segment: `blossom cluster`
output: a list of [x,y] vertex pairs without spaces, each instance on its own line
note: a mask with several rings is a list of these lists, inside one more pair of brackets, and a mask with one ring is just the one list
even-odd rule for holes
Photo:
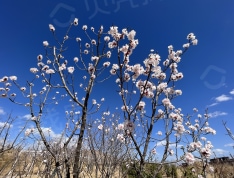
[[29,130],[29,128],[25,130],[25,136],[29,136],[30,134],[34,133],[35,129],[34,128],[30,128]]
[[10,91],[10,87],[12,86],[12,81],[13,83],[17,81],[17,77],[15,76],[11,76],[7,77],[9,76],[5,76],[0,79],[0,83],[4,84],[3,85],[3,87],[0,87],[1,96],[0,94],[0,96],[4,98],[7,97],[14,97],[16,96],[16,93],[10,93],[10,95],[11,96],[8,96],[8,94]]

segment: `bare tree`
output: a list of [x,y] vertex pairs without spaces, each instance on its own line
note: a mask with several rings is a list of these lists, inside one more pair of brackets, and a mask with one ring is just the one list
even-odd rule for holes
[[[103,112],[102,116],[98,119],[94,121],[90,124],[93,128],[88,128],[87,135],[87,143],[86,158],[87,162],[86,163],[86,167],[92,167],[91,176],[95,173],[95,177],[110,178],[116,176],[123,176],[121,169],[129,158],[130,158],[129,153],[131,149],[129,142],[129,140],[125,139],[122,135],[124,132],[123,122],[122,124],[121,122],[119,114],[111,114],[110,111]],[[92,169],[95,168],[95,171]]]
[[227,132],[227,135],[233,140],[234,140],[234,136],[230,128],[227,127],[227,122],[223,121],[223,124]]
[[13,117],[10,113],[7,117],[3,116],[0,119],[0,155],[1,159],[0,168],[0,174],[8,174],[13,173],[15,169],[18,162],[19,156],[21,151],[25,145],[25,143],[26,137],[22,134],[26,127],[27,123],[28,122],[23,123],[20,127],[16,127],[18,126],[17,122],[19,122],[19,118],[15,117]]
[[24,140],[19,138],[24,130],[26,126],[26,124],[22,124],[24,125],[20,128],[15,128],[20,130],[12,137],[10,137],[13,125],[15,122],[17,118],[14,118],[10,113],[5,120],[4,117],[0,118],[0,154],[5,153],[3,152],[8,151],[19,146],[20,146],[23,141]]

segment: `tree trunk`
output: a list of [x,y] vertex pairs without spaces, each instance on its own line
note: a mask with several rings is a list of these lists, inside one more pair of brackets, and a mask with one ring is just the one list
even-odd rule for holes
[[80,157],[81,153],[82,145],[85,129],[86,123],[87,110],[85,107],[82,112],[82,119],[80,131],[79,138],[78,140],[76,149],[75,154],[75,159],[73,169],[73,178],[78,178],[80,173],[81,168],[80,165],[80,161],[81,161]]

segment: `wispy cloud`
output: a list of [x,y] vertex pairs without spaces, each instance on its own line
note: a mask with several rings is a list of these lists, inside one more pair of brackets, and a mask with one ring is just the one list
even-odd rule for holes
[[13,126],[8,123],[4,122],[0,122],[0,129],[5,128],[11,127]]
[[209,115],[211,118],[215,118],[216,117],[228,115],[228,113],[219,111],[214,111],[216,112],[209,113]]
[[223,145],[226,147],[234,147],[234,143],[230,143],[228,144]]
[[216,155],[217,156],[222,156],[228,154],[229,152],[225,150],[221,149],[213,149],[213,151]]
[[[215,102],[209,105],[206,106],[208,107],[212,107],[217,105],[222,102],[228,101],[234,99],[232,97],[224,94],[221,95],[217,97],[216,97],[212,99],[216,101]],[[229,92],[231,95],[234,95],[234,89]]]
[[31,115],[29,114],[27,114],[23,116],[21,117],[28,120],[31,119]]
[[218,102],[224,102],[225,101],[232,100],[232,97],[228,96],[224,94],[221,95],[215,98],[215,101]]
[[[163,141],[157,142],[156,146],[161,147],[161,146],[165,146],[166,145],[166,141],[165,140],[161,140]],[[174,143],[169,143],[169,147],[176,147],[176,144]],[[179,147],[179,148],[183,146],[184,145],[178,144],[177,147]]]
[[5,111],[0,107],[0,115],[5,115]]
[[218,105],[220,103],[214,102],[216,103],[213,103],[207,106],[208,108],[211,107]]
[[165,146],[166,145],[166,141],[164,139],[163,141],[157,142],[156,146]]
[[234,95],[234,89],[229,92],[231,95]]

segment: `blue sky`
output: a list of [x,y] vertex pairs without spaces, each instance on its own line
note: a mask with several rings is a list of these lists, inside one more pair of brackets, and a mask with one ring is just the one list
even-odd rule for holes
[[[29,68],[36,66],[36,56],[44,52],[42,41],[47,40],[51,40],[52,36],[48,29],[48,24],[52,24],[56,27],[56,31],[62,36],[65,32],[68,26],[70,19],[75,17],[79,18],[79,25],[86,24],[98,28],[102,24],[106,29],[113,25],[119,26],[120,29],[126,27],[136,30],[139,41],[139,45],[136,49],[133,56],[134,60],[139,63],[145,59],[152,48],[159,52],[162,59],[166,59],[167,55],[167,46],[171,44],[177,49],[181,49],[182,44],[186,42],[186,37],[188,33],[193,32],[199,40],[198,45],[190,49],[182,58],[183,62],[180,63],[179,68],[184,73],[184,79],[176,85],[183,90],[183,95],[179,97],[175,102],[177,106],[182,108],[184,114],[192,112],[192,108],[197,107],[201,113],[208,107],[212,116],[210,124],[217,131],[217,135],[213,137],[213,143],[218,152],[228,154],[230,150],[233,153],[232,147],[224,146],[233,142],[229,137],[225,136],[225,131],[222,125],[222,120],[227,121],[229,127],[234,130],[234,84],[233,80],[234,74],[233,66],[234,34],[234,0],[141,0],[112,0],[56,1],[31,1],[27,0],[23,1],[14,1],[10,0],[1,2],[0,11],[1,34],[0,53],[0,77],[14,75],[18,76],[20,82],[24,82],[31,77]],[[6,101],[1,99],[0,102],[0,114],[12,112],[16,115],[21,116],[27,114],[25,110]],[[59,118],[59,112],[55,109],[51,107],[51,117],[55,118]],[[99,93],[105,93],[105,89],[111,88],[108,82],[99,89]],[[59,124],[59,121],[52,120],[54,125]]]

